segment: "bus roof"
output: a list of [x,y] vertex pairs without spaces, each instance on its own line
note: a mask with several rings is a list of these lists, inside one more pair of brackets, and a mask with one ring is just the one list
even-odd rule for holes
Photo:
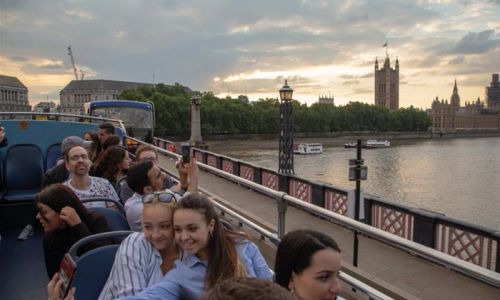
[[130,100],[96,100],[91,102],[90,101],[90,106],[93,107],[134,107],[146,109],[152,109],[152,104],[147,102],[134,101]]

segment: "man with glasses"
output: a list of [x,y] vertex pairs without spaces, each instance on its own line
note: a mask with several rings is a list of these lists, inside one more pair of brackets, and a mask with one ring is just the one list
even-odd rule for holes
[[[70,174],[69,179],[63,183],[73,190],[77,196],[81,199],[95,197],[100,197],[113,199],[119,202],[119,198],[114,188],[108,180],[104,178],[89,176],[89,171],[91,164],[87,150],[80,146],[73,146],[64,153],[65,165]],[[92,202],[84,204],[88,207],[99,206],[106,206],[105,202]]]
[[[141,221],[143,206],[143,201],[147,202],[152,200],[154,195],[160,201],[162,200],[167,201],[174,197],[178,200],[181,198],[183,193],[179,192],[174,192],[164,188],[164,183],[166,174],[151,160],[145,160],[130,168],[127,177],[127,184],[135,193],[125,202],[125,209],[128,223],[132,231],[141,231]],[[198,171],[196,162],[193,157],[189,164],[182,164],[182,168],[185,168],[187,176],[189,180],[187,191],[192,193],[197,191]]]

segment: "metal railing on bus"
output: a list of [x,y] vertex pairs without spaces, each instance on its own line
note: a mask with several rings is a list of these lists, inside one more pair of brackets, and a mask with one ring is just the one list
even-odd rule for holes
[[[278,226],[277,233],[278,239],[282,238],[285,232],[286,212],[287,205],[290,203],[314,214],[319,215],[332,221],[339,225],[397,248],[417,255],[435,263],[454,270],[481,281],[496,287],[500,287],[500,274],[473,264],[420,244],[400,237],[363,223],[306,202],[282,192],[277,191],[254,182],[223,171],[205,164],[199,164],[200,168],[218,176],[237,183],[260,193],[268,196],[276,200],[278,215]],[[163,153],[178,156],[178,155],[159,149]]]

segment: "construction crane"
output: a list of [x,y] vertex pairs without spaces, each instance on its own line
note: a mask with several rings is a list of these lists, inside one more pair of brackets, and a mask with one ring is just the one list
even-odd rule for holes
[[[70,57],[72,65],[75,78],[75,80],[79,80],[78,73],[72,52],[71,46],[68,46],[68,54]],[[80,80],[83,80],[84,76],[84,74],[82,70],[80,70],[81,76]]]

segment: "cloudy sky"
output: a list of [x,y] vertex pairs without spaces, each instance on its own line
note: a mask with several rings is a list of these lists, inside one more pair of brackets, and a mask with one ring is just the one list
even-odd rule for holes
[[385,49],[381,46],[387,41],[392,65],[398,56],[400,64],[400,106],[430,107],[433,97],[450,98],[454,80],[457,79],[462,102],[484,97],[484,88],[491,81],[491,74],[500,72],[500,0],[423,0],[411,1],[353,0],[349,1],[305,0],[254,0],[250,1],[224,0],[165,0],[161,1],[145,0],[69,0],[51,1],[29,0],[0,0],[0,74],[18,77],[29,89],[29,97],[32,104],[45,99],[57,100],[61,89],[74,77],[66,47],[71,44],[78,69],[82,70],[86,79],[103,79],[146,82],[180,83],[198,91],[211,91],[220,96],[247,94],[252,101],[262,97],[274,97],[286,78],[295,91],[294,99],[312,104],[321,95],[334,94],[336,105],[356,101],[373,103],[374,59],[385,59]]

